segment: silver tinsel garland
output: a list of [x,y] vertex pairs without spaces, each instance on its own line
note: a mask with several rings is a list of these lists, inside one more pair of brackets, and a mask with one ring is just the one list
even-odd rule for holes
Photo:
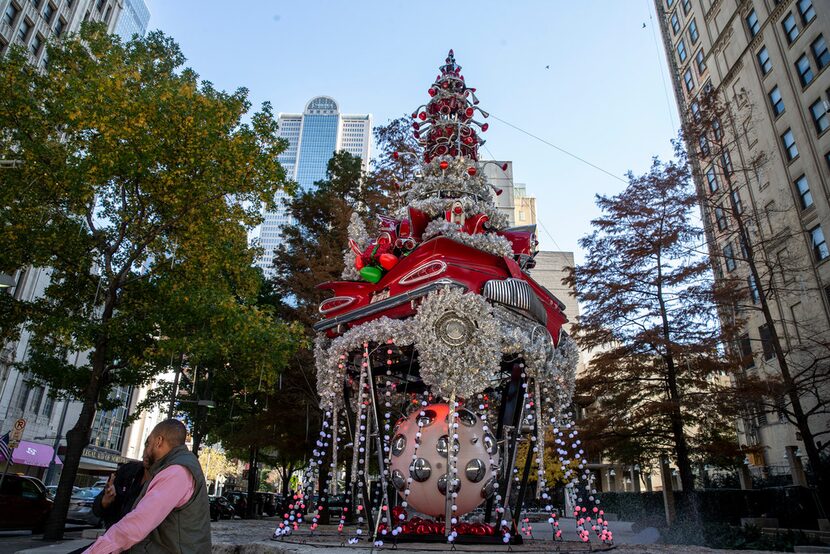
[[462,230],[457,224],[443,220],[434,220],[429,223],[426,228],[423,235],[423,240],[425,241],[437,235],[441,235],[455,242],[501,257],[506,256],[513,257],[513,252],[511,244],[507,239],[498,235],[490,233],[480,233],[471,235]]
[[[347,228],[348,237],[354,241],[361,250],[365,249],[371,240],[369,234],[363,221],[357,212],[352,212],[349,224]],[[345,280],[354,280],[356,281],[361,279],[360,275],[354,264],[357,256],[348,245],[343,253],[344,267],[341,278]]]

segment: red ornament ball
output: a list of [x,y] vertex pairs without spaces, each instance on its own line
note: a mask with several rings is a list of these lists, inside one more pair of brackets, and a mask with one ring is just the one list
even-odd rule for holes
[[449,165],[447,161],[441,161],[439,164],[440,169],[445,170],[447,169]]
[[467,169],[467,173],[471,176],[475,176],[477,172],[476,168],[474,167],[470,167]]

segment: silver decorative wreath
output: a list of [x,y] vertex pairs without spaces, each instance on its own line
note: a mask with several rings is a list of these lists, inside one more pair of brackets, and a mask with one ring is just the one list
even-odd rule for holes
[[419,354],[421,379],[437,394],[447,398],[453,393],[461,397],[469,397],[485,389],[499,371],[502,354],[500,350],[501,334],[490,305],[482,296],[453,288],[445,288],[429,294],[421,305],[415,318],[415,346]]

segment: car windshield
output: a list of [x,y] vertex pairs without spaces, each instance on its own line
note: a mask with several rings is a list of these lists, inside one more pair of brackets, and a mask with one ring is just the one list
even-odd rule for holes
[[99,493],[101,489],[95,488],[85,488],[87,489],[82,489],[73,493],[72,498],[83,499],[94,499]]

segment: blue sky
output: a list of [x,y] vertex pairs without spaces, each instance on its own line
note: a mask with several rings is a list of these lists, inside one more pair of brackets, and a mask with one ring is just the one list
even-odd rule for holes
[[[477,88],[481,108],[622,178],[626,171],[645,172],[653,156],[670,157],[678,120],[652,0],[502,1],[456,2],[351,1],[179,0],[146,0],[151,12],[150,29],[160,29],[177,40],[188,60],[187,65],[224,90],[247,87],[254,106],[270,100],[276,112],[299,112],[314,95],[334,96],[344,113],[372,113],[376,124],[410,113],[428,99],[427,90],[450,48],[454,49],[468,84]],[[483,156],[514,161],[514,181],[527,184],[528,193],[537,197],[537,217],[546,230],[539,229],[541,249],[575,251],[581,260],[576,240],[590,231],[590,220],[598,215],[593,195],[618,193],[625,184],[491,118]]]

